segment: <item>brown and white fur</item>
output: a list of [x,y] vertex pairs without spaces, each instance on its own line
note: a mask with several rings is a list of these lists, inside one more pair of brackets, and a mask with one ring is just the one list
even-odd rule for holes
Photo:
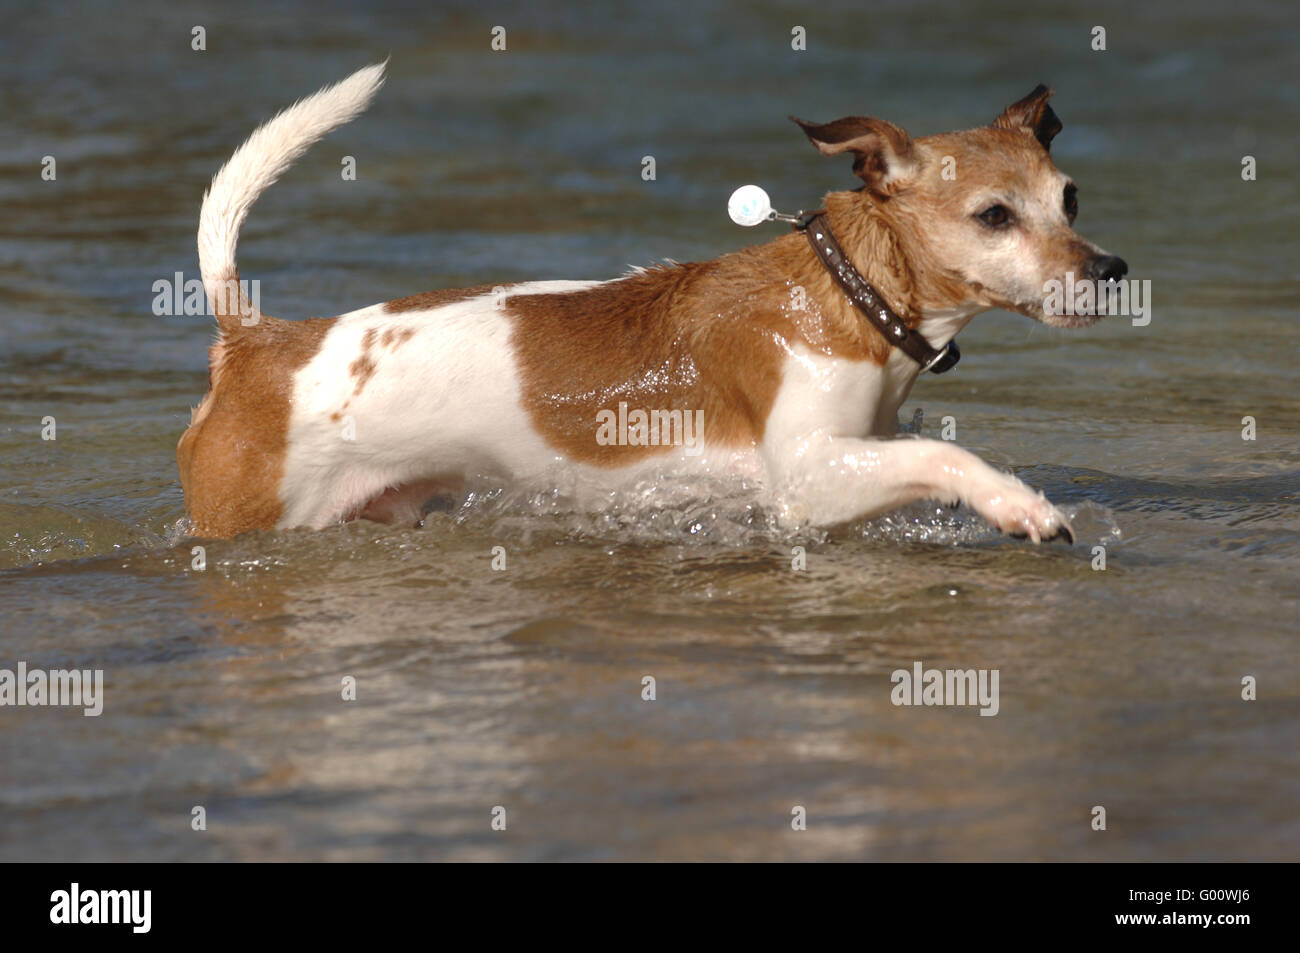
[[[1070,535],[1066,518],[1040,494],[949,442],[895,437],[896,416],[920,369],[861,318],[800,235],[794,233],[705,262],[651,267],[611,281],[541,281],[417,294],[328,319],[285,321],[256,312],[247,297],[233,292],[237,235],[253,203],[312,143],[362,112],[384,81],[378,64],[304,99],[259,128],[216,175],[203,203],[198,241],[203,280],[220,328],[210,355],[210,388],[179,443],[177,460],[193,533],[224,538],[255,528],[324,527],[354,518],[415,521],[426,499],[475,475],[517,486],[568,486],[596,501],[653,473],[660,479],[706,474],[756,486],[787,525],[828,525],[883,513],[920,499],[967,503],[999,530],[1039,540]],[[829,224],[852,261],[900,315],[939,348],[976,314],[993,307],[1012,309],[1049,324],[1067,324],[1043,312],[1043,282],[1067,273],[1116,277],[1121,264],[1072,231],[1072,185],[1049,158],[1050,137],[1060,128],[1042,87],[1004,112],[990,127],[913,139],[892,123],[860,116],[802,128],[822,153],[850,152],[865,187],[826,195]],[[621,400],[633,408],[703,412],[703,451],[672,445],[606,445],[596,440],[598,411],[616,410]],[[990,226],[987,211],[1000,204],[1010,220]],[[955,177],[940,175],[945,156],[955,160]]]

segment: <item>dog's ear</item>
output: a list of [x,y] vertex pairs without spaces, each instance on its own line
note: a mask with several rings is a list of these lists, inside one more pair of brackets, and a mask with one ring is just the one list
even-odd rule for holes
[[1024,128],[1032,134],[1046,151],[1050,151],[1050,145],[1053,139],[1063,128],[1063,124],[1047,102],[1054,91],[1040,83],[1030,94],[1008,107],[993,123],[995,128],[1010,129]]
[[788,117],[800,126],[813,144],[825,155],[834,155],[848,151],[854,154],[854,171],[874,194],[884,197],[896,191],[915,173],[917,164],[912,139],[903,129],[887,121],[866,117],[846,117],[824,124],[809,123],[792,116]]

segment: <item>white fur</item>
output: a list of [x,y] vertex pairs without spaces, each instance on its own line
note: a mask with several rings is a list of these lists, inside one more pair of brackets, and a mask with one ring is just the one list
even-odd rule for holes
[[[340,520],[389,488],[440,477],[481,476],[542,490],[561,483],[582,502],[595,505],[612,490],[630,487],[651,474],[695,475],[725,471],[758,476],[753,455],[708,446],[706,420],[704,453],[688,454],[682,446],[616,471],[570,462],[548,444],[534,428],[521,402],[521,389],[510,339],[511,321],[503,306],[510,296],[581,290],[601,282],[541,281],[505,286],[501,294],[487,294],[427,310],[389,313],[380,304],[341,316],[327,333],[317,354],[294,375],[287,453],[280,495],[285,507],[279,525],[321,527]],[[375,331],[369,354],[377,367],[358,395],[351,367],[361,354],[366,331]],[[396,347],[381,344],[384,330],[406,328],[416,333]]]
[[218,171],[205,195],[201,211],[198,244],[201,271],[206,293],[216,309],[221,286],[236,275],[236,246],[240,230],[257,198],[272,184],[316,141],[363,112],[381,87],[386,62],[361,69],[345,79],[294,104],[258,128]]
[[[896,430],[898,413],[920,373],[920,366],[902,351],[893,348],[882,371],[883,377],[872,434],[878,436],[892,436]],[[918,329],[934,349],[939,349],[951,341],[982,308],[973,306],[945,309],[924,316]]]
[[[487,294],[433,309],[389,314],[380,304],[342,316],[327,333],[317,354],[295,374],[285,473],[280,492],[286,507],[280,524],[322,526],[339,519],[389,487],[446,474],[478,473],[513,480],[541,473],[556,463],[557,455],[530,426],[524,413],[509,340],[510,324],[499,306],[503,297]],[[356,395],[357,378],[349,369],[362,353],[363,336],[373,329],[376,340],[368,352],[377,369]],[[538,282],[511,286],[506,294],[557,292],[588,287],[595,282]],[[378,341],[386,329],[413,329],[414,336],[395,347],[385,347]]]

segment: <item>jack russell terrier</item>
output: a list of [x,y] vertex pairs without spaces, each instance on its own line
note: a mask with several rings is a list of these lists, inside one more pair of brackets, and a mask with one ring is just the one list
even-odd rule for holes
[[384,81],[380,63],[298,102],[256,130],[215,176],[202,205],[198,243],[204,287],[220,329],[210,353],[210,387],[178,444],[178,464],[192,533],[225,538],[251,529],[323,527],[349,520],[419,521],[426,501],[482,477],[507,486],[568,487],[592,505],[640,482],[708,475],[755,487],[785,526],[824,526],[875,516],[921,499],[967,504],[1000,531],[1038,541],[1072,537],[1067,518],[1042,495],[949,442],[895,437],[898,411],[921,370],[944,371],[957,360],[953,339],[974,315],[997,306],[1062,328],[1090,324],[1096,317],[1051,315],[1044,306],[1044,283],[1071,273],[1099,281],[1122,278],[1128,267],[1073,231],[1077,189],[1048,156],[1051,139],[1062,129],[1043,86],[1009,107],[988,127],[915,139],[887,120],[852,116],[821,125],[795,120],[823,155],[850,154],[864,187],[827,194],[823,211],[801,216],[793,233],[707,262],[653,266],[610,281],[537,281],[422,293],[329,318],[284,321],[262,314],[239,281],[235,257],[238,234],[255,200],[313,143],[363,112]]

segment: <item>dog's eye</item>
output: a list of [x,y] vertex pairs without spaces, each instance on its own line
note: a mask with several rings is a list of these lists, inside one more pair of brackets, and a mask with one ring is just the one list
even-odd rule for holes
[[999,228],[1008,224],[1011,219],[1011,212],[1005,205],[995,204],[979,213],[976,217],[985,225],[992,228]]
[[1068,219],[1072,224],[1078,214],[1077,188],[1073,183],[1065,185],[1064,194],[1064,208]]

